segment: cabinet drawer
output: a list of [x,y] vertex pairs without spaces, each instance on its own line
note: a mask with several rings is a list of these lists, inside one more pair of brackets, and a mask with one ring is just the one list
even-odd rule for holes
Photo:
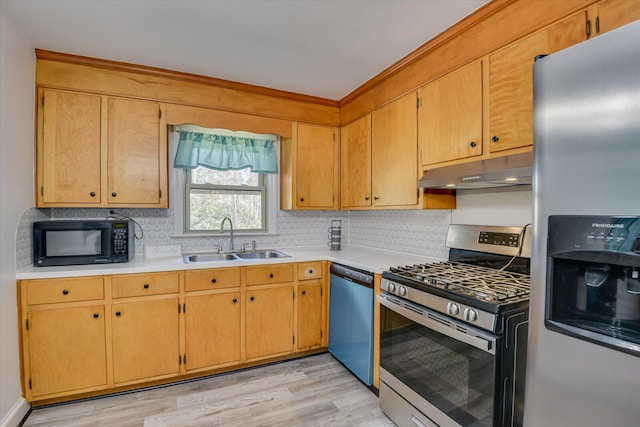
[[103,279],[100,277],[94,277],[90,278],[75,278],[35,280],[25,281],[27,292],[27,305],[68,302],[103,299],[104,293]]
[[168,273],[164,274],[146,274],[132,275],[114,276],[112,279],[112,298],[118,298],[151,295],[177,293],[179,288],[179,279],[177,273]]
[[246,268],[246,285],[252,285],[289,282],[293,281],[294,275],[294,264],[275,264],[273,265],[251,266]]
[[209,290],[214,289],[240,287],[240,268],[221,268],[219,269],[196,270],[185,272],[185,290],[187,291]]
[[322,261],[313,261],[315,262],[298,263],[298,280],[301,281],[322,278]]

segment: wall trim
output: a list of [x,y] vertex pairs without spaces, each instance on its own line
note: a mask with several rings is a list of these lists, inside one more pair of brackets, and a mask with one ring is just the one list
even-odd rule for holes
[[20,397],[0,422],[0,427],[16,427],[21,425],[25,419],[25,417],[31,412],[31,407],[24,398]]

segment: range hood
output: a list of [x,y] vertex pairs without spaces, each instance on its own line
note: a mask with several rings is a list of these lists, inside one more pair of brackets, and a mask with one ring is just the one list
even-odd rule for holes
[[418,187],[432,189],[472,189],[502,187],[520,185],[528,185],[532,184],[533,160],[533,152],[499,157],[428,170],[418,182]]

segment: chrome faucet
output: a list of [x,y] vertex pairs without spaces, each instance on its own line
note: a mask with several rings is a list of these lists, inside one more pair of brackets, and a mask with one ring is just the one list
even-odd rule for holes
[[230,245],[229,249],[230,251],[234,251],[234,238],[233,225],[232,221],[230,217],[226,217],[222,220],[221,225],[220,232],[223,233],[224,229],[224,225],[227,220],[229,222],[230,230]]

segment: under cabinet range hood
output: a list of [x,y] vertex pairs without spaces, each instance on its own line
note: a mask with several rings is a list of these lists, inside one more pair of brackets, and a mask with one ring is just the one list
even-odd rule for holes
[[533,153],[519,154],[482,160],[427,170],[423,176],[418,182],[418,187],[430,189],[474,189],[502,187],[521,185],[531,185],[533,168]]

